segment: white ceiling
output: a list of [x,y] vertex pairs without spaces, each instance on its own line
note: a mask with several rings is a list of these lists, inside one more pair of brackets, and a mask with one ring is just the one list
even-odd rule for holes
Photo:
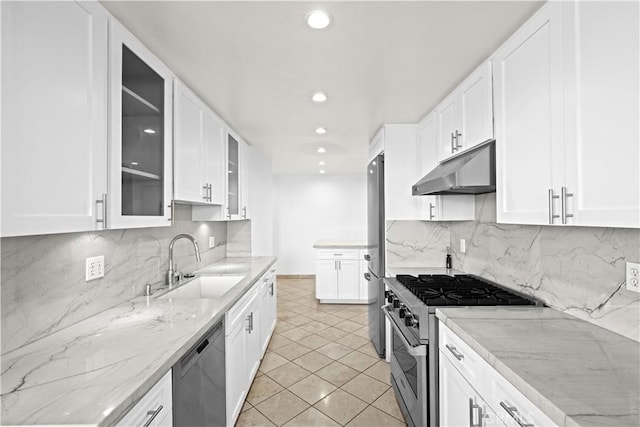
[[[325,160],[327,173],[362,173],[366,167],[368,142],[382,123],[416,123],[468,74],[483,61],[540,6],[541,2],[507,1],[490,2],[426,1],[397,2],[323,1],[225,1],[102,1],[103,5],[138,37],[225,120],[252,145],[272,158],[274,173],[319,173],[319,160]],[[332,25],[324,30],[312,30],[303,22],[306,13],[319,7],[328,11],[335,17]],[[330,99],[324,104],[311,103],[310,96],[316,90],[326,91]],[[317,126],[325,126],[329,131],[323,137],[313,133]],[[317,154],[316,148],[326,146],[327,154]]]

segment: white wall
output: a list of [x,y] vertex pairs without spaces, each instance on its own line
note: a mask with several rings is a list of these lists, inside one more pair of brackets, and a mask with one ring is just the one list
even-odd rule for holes
[[249,190],[250,194],[251,210],[251,254],[254,256],[273,256],[275,252],[273,229],[274,225],[274,191],[272,167],[271,160],[255,149],[252,149],[251,154],[250,185]]
[[315,274],[315,251],[312,245],[318,240],[328,240],[333,239],[366,241],[367,225],[366,191],[367,187],[366,173],[350,175],[275,175],[275,240],[279,274]]

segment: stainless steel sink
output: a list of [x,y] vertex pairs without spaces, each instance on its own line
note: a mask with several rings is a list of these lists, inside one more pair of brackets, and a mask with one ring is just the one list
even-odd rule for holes
[[188,282],[158,297],[162,299],[208,299],[221,297],[242,280],[246,277],[244,276],[198,276]]

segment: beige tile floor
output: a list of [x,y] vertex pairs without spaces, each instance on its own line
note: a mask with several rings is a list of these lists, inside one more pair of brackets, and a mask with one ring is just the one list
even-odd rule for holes
[[397,404],[389,380],[389,365],[378,357],[368,338],[367,305],[319,304],[315,298],[315,283],[313,279],[288,279],[278,278],[278,319],[275,331],[237,422],[235,426],[298,426],[302,427],[319,426],[406,426]]

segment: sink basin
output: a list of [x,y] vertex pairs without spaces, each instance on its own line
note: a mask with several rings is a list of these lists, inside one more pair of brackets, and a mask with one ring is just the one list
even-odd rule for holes
[[218,298],[222,296],[226,293],[238,283],[246,277],[244,276],[198,276],[192,280],[160,296],[161,299],[183,299]]

